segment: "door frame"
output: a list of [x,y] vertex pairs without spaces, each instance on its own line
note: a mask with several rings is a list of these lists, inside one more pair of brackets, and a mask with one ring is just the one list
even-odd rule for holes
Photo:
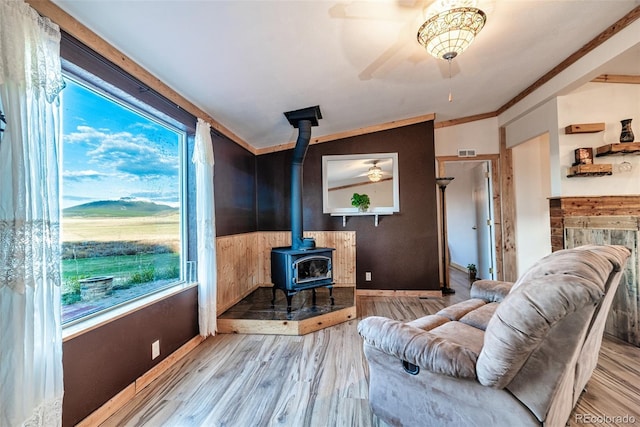
[[475,161],[489,161],[491,165],[491,178],[493,205],[495,246],[496,276],[497,280],[504,280],[503,258],[502,245],[502,211],[500,187],[500,174],[499,165],[500,154],[486,154],[473,157],[443,156],[436,156],[438,176],[447,176],[445,162],[452,162]]

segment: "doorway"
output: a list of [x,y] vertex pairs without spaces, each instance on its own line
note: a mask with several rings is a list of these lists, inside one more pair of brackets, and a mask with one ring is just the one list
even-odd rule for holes
[[501,241],[500,206],[499,188],[497,181],[499,175],[497,155],[486,155],[468,159],[447,156],[438,158],[439,176],[451,176],[455,178],[446,188],[448,243],[450,266],[465,272],[469,264],[474,264],[477,269],[477,279],[502,279],[500,242]]

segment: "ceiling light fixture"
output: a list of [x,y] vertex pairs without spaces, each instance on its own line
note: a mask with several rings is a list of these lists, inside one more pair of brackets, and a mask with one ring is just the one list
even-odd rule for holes
[[426,51],[434,57],[450,61],[465,50],[473,41],[477,35],[484,26],[486,21],[486,16],[484,12],[479,9],[472,7],[458,7],[438,13],[427,20],[418,30],[417,39],[420,44],[425,47]]
[[379,182],[382,178],[382,172],[381,168],[377,166],[377,162],[374,162],[374,165],[370,168],[369,169],[367,175],[370,181],[373,182]]

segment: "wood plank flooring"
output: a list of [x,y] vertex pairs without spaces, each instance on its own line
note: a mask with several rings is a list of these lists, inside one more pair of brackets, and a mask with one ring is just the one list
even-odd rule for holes
[[[368,371],[362,350],[362,342],[356,331],[358,320],[354,320],[303,336],[239,335],[219,335],[205,341],[105,422],[102,426],[223,426],[227,427],[270,426],[387,426],[369,410],[367,380]],[[640,349],[608,337],[604,341],[598,366],[570,420],[570,426],[589,424],[599,426],[617,425],[611,421],[584,423],[586,416],[633,416],[640,426]],[[439,298],[424,299],[408,297],[361,297],[358,301],[358,316],[380,315],[402,320],[411,320],[468,298],[468,281],[463,273],[451,270],[451,283],[457,294]]]

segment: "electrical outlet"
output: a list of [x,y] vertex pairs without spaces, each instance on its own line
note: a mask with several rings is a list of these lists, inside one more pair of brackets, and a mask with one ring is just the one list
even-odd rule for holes
[[366,272],[365,275],[365,281],[371,281],[372,279],[372,273],[370,272]]
[[151,350],[152,356],[152,360],[157,358],[160,354],[160,345],[159,340],[157,340],[152,343],[152,352]]

